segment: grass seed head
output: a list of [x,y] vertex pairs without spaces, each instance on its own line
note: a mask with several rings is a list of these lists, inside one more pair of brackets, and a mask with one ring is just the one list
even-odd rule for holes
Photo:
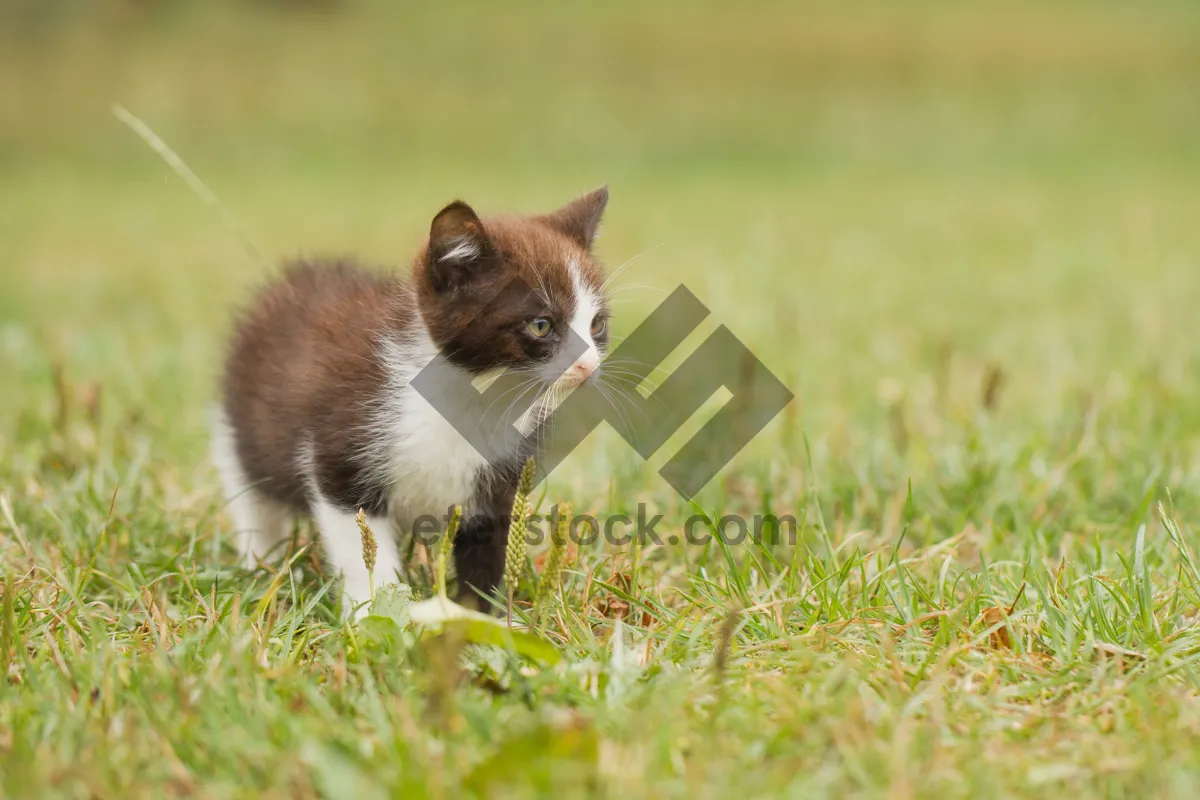
[[518,486],[517,493],[527,499],[532,491],[534,479],[536,471],[536,459],[531,455],[526,461],[521,471]]
[[439,595],[446,596],[446,583],[448,564],[453,549],[454,539],[458,531],[461,515],[461,506],[454,506],[437,556],[436,571],[436,588]]
[[366,519],[364,510],[360,508],[355,517],[360,532],[362,544],[362,557],[368,573],[373,573],[376,563],[378,544],[375,536]]
[[505,581],[510,592],[515,589],[525,567],[527,548],[525,538],[529,505],[526,497],[518,492],[513,503],[511,520],[506,547],[505,572]]
[[567,543],[573,511],[571,503],[562,503],[559,508],[555,530],[552,535],[551,549],[547,558],[535,601],[535,605],[539,610],[543,610],[549,599],[557,590],[567,548]]
[[535,470],[535,459],[531,456],[525,463],[520,475],[511,511],[511,519],[506,548],[505,571],[505,582],[510,592],[514,590],[525,568],[527,545],[525,539],[528,517],[531,509],[529,495],[532,489]]

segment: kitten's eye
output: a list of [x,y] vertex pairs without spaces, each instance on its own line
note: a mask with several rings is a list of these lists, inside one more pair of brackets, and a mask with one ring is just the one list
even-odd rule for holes
[[604,332],[606,327],[606,319],[600,315],[593,318],[591,325],[591,335],[594,337],[598,336]]
[[551,332],[553,325],[547,318],[538,317],[531,320],[527,323],[526,329],[534,338],[544,338]]

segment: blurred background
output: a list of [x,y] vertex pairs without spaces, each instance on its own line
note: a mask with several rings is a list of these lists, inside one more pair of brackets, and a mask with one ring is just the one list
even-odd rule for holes
[[97,452],[128,447],[159,464],[163,482],[215,497],[216,484],[203,465],[205,416],[231,312],[269,272],[156,154],[109,113],[120,102],[159,134],[210,187],[266,258],[357,253],[372,263],[406,265],[433,212],[458,196],[486,212],[545,210],[605,181],[613,193],[600,253],[612,267],[637,258],[622,275],[618,327],[627,330],[682,280],[798,394],[798,401],[757,445],[782,472],[806,460],[859,463],[844,478],[856,482],[947,470],[938,443],[964,444],[960,423],[985,405],[1009,435],[1066,439],[1087,408],[1112,409],[1127,437],[1104,444],[1120,459],[1146,431],[1183,437],[1200,429],[1195,312],[1200,282],[1200,5],[1194,2],[802,2],[390,3],[355,0],[170,2],[166,0],[4,0],[0,5],[0,426],[0,446],[19,461],[38,458],[62,388],[97,399]]

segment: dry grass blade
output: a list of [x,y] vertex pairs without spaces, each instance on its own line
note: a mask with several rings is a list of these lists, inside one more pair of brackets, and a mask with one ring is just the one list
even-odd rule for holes
[[1016,605],[1025,592],[1026,584],[1023,582],[1013,602],[1007,607],[1001,606],[986,607],[980,614],[980,625],[985,629],[996,626],[989,634],[989,644],[992,649],[1012,649],[1012,643],[1007,621],[1015,609]]
[[212,191],[187,165],[178,154],[147,125],[139,118],[119,104],[112,104],[110,113],[128,127],[159,155],[188,185],[203,202],[218,213],[227,229],[236,237],[248,256],[265,268],[269,269],[271,264],[254,244],[247,233],[230,211],[226,208]]

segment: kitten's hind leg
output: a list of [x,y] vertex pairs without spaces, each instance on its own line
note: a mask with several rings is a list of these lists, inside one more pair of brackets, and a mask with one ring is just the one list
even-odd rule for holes
[[235,450],[232,434],[222,415],[218,415],[213,432],[212,458],[220,473],[228,508],[233,520],[237,547],[243,566],[254,569],[263,558],[277,558],[283,555],[285,542],[289,536],[292,515],[287,508],[265,497],[247,481]]
[[265,560],[277,560],[285,555],[286,546],[291,530],[292,515],[286,508],[265,498],[253,488],[249,488],[229,501],[229,508],[235,524],[236,544],[243,566],[251,570]]
[[[340,509],[318,496],[314,504],[314,513],[327,561],[334,575],[340,575],[343,582],[342,619],[360,618],[368,614],[371,596],[372,576],[368,573],[363,557],[362,536],[354,514]],[[373,583],[376,590],[386,584],[400,582],[399,573],[402,568],[393,524],[386,517],[368,516],[367,521],[376,541],[377,547]]]

